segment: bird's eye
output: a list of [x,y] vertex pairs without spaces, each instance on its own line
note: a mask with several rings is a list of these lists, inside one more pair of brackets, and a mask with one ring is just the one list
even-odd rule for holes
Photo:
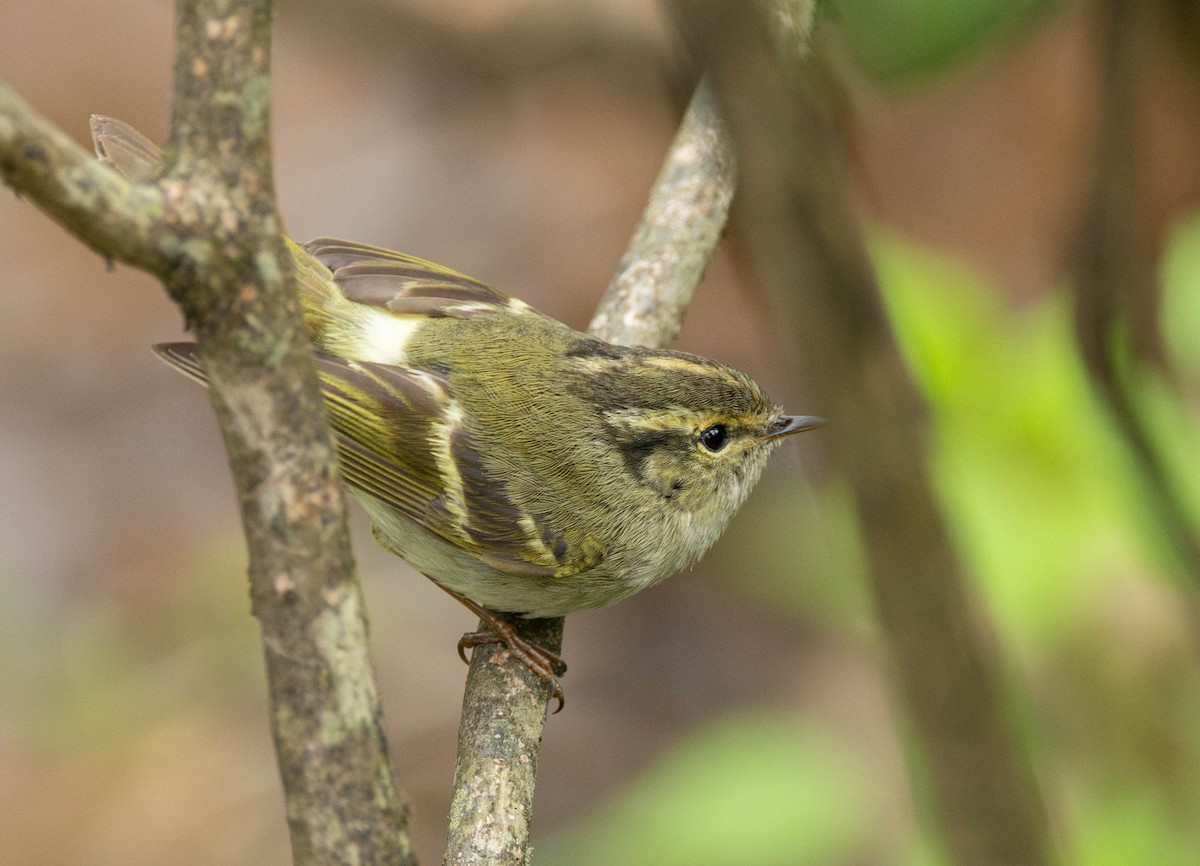
[[728,443],[728,431],[725,425],[718,423],[710,426],[701,432],[699,438],[704,447],[711,452],[718,452]]

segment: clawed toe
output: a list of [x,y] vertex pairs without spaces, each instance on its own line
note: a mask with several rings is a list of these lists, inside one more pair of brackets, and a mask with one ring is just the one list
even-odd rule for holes
[[460,639],[457,646],[458,654],[464,663],[470,663],[465,650],[478,646],[490,644],[501,644],[528,668],[548,683],[552,688],[551,697],[558,702],[554,713],[558,713],[566,705],[558,677],[565,673],[567,666],[560,656],[520,635],[511,623],[489,610],[455,593],[451,593],[492,629],[465,633]]

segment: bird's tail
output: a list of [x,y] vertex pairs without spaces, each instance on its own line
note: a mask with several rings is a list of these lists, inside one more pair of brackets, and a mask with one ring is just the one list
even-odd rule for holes
[[[151,182],[161,174],[164,165],[163,152],[154,142],[124,121],[101,115],[93,115],[89,121],[94,147],[99,160],[133,182]],[[313,341],[319,346],[330,323],[338,320],[347,301],[332,279],[331,271],[302,247],[289,238],[284,239],[293,261],[300,300],[306,326]]]

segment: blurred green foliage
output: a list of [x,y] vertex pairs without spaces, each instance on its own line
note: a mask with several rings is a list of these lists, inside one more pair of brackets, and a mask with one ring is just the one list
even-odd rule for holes
[[[1023,305],[1012,302],[967,268],[883,234],[872,244],[876,265],[904,354],[931,408],[930,469],[952,533],[1014,665],[1031,704],[1012,709],[1041,779],[1069,862],[1089,866],[1200,863],[1200,682],[1195,655],[1195,608],[1170,575],[1170,559],[1145,509],[1139,479],[1087,379],[1075,347],[1065,291]],[[886,804],[870,799],[870,772],[855,761],[852,735],[782,713],[776,716],[734,716],[694,734],[602,812],[537,849],[537,866],[612,863],[840,863],[881,851],[869,847],[886,817]],[[845,633],[851,641],[870,641],[856,520],[845,491],[836,480],[797,496],[787,481],[766,488],[738,540],[773,553],[754,593],[782,611]],[[1178,230],[1163,265],[1165,332],[1183,381],[1200,381],[1200,219]],[[1165,381],[1142,372],[1139,392],[1181,489],[1200,502],[1200,448],[1196,448],[1196,404],[1186,405]],[[910,865],[938,863],[935,844],[917,837],[900,843]],[[736,560],[736,549],[713,554]],[[747,581],[729,582],[744,593]]]
[[[1025,308],[1012,308],[970,272],[890,239],[879,240],[876,261],[903,350],[929,402],[935,422],[933,466],[946,514],[1007,633],[1021,640],[1053,640],[1068,630],[1081,602],[1103,585],[1131,574],[1156,573],[1170,564],[1170,554],[1145,508],[1144,489],[1104,409],[1094,395],[1074,345],[1068,302],[1058,293]],[[1136,395],[1181,492],[1193,506],[1200,501],[1200,449],[1195,448],[1195,426],[1174,390],[1150,370],[1137,371]],[[1164,288],[1171,331],[1200,333],[1200,309],[1193,286],[1200,271],[1200,222],[1181,229],[1165,261]],[[1189,357],[1181,352],[1176,361],[1186,371]]]
[[1193,388],[1200,383],[1200,291],[1200,216],[1196,216],[1181,223],[1174,233],[1163,263],[1162,276],[1165,291],[1162,322],[1164,338],[1179,367],[1179,372]]
[[196,702],[215,714],[223,704],[228,711],[228,694],[250,694],[257,701],[260,678],[258,629],[241,609],[228,605],[230,595],[243,592],[241,576],[245,573],[245,552],[239,540],[230,539],[184,551],[178,561],[164,562],[162,574],[171,579],[153,579],[136,588],[138,604],[124,599],[82,599],[63,621],[40,621],[26,599],[15,598],[9,611],[18,611],[40,634],[6,650],[5,659],[23,661],[12,667],[12,681],[1,684],[0,698],[7,698],[9,689],[26,697],[9,705],[19,713],[25,741],[46,754],[66,758],[87,754],[91,760],[110,755],[120,761],[143,731],[132,719],[148,725],[164,721]]
[[[966,270],[887,237],[876,243],[876,261],[901,345],[931,407],[934,422],[932,469],[948,521],[1007,648],[1016,651],[1035,690],[1032,724],[1024,731],[1051,804],[1062,812],[1070,863],[1200,862],[1200,727],[1200,695],[1194,651],[1194,610],[1173,579],[1171,554],[1145,505],[1145,490],[1107,415],[1094,395],[1074,346],[1068,300],[1062,292],[1023,307],[1014,306]],[[1172,470],[1172,482],[1194,503],[1200,500],[1200,452],[1190,411],[1156,373],[1137,371],[1137,401],[1151,422],[1151,432]],[[1200,223],[1191,223],[1176,235],[1163,269],[1167,331],[1200,333],[1195,287],[1200,271]],[[1185,372],[1195,359],[1180,351],[1174,359]]]
[[639,782],[577,832],[536,847],[534,861],[539,866],[614,864],[633,866],[724,866],[737,863],[774,866],[843,861],[871,837],[870,812],[862,806],[870,801],[869,777],[847,744],[819,730],[799,725],[785,714],[729,716],[698,731],[652,767]]
[[[719,544],[706,555],[706,570],[719,577],[721,591],[771,609],[802,617],[807,621],[865,640],[874,634],[875,626],[857,513],[851,491],[843,479],[833,476],[814,486],[800,482],[793,473],[771,471],[735,517],[728,536],[732,542]],[[746,549],[754,550],[755,572],[752,581],[743,578]],[[797,562],[804,563],[802,579],[797,579]]]
[[1115,435],[1092,393],[1072,339],[1069,308],[1064,296],[1055,295],[1026,309],[1013,309],[967,270],[886,238],[877,241],[877,266],[901,346],[930,405],[933,418],[933,473],[951,526],[988,595],[988,603],[1005,633],[1022,641],[1044,642],[1062,634],[1087,593],[1131,568],[1145,554],[1131,519],[1137,489]]
[[824,6],[834,18],[856,63],[871,76],[884,83],[895,84],[904,83],[943,71],[1009,34],[1034,12],[1050,5],[1052,0],[875,0],[830,0]]

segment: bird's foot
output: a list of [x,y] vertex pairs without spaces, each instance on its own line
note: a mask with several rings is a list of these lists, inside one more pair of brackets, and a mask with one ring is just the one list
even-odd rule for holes
[[458,643],[458,652],[465,664],[468,660],[466,650],[477,646],[491,644],[502,644],[510,653],[551,686],[551,697],[558,702],[554,713],[560,712],[565,704],[563,692],[557,678],[566,672],[567,665],[560,656],[520,635],[512,623],[490,610],[454,592],[449,592],[487,625],[488,629],[463,634]]

